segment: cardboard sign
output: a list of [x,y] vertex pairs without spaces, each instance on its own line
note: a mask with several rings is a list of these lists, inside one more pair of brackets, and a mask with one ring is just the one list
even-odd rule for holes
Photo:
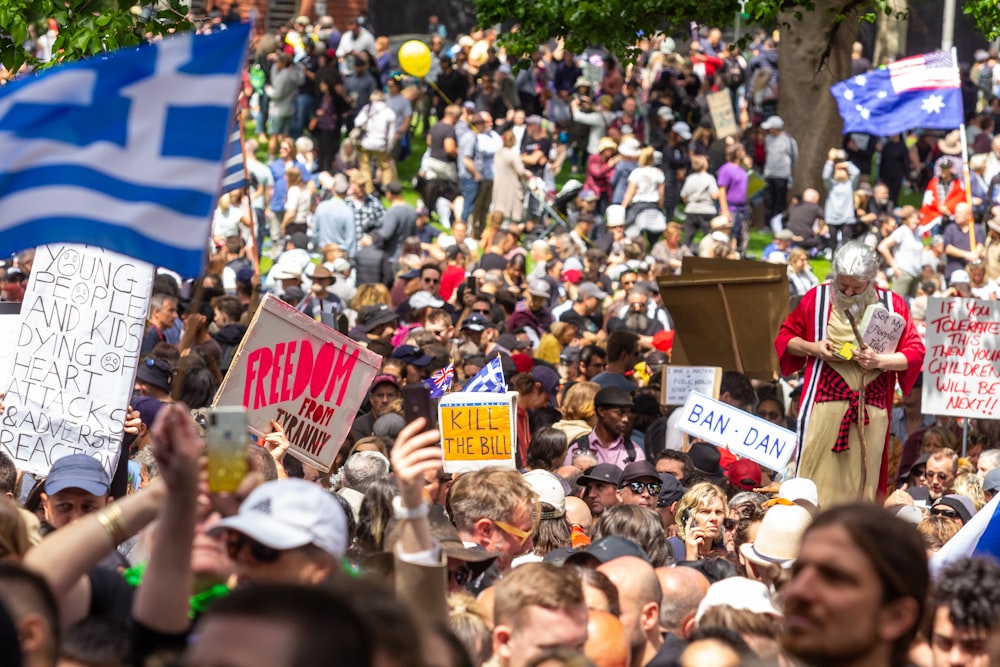
[[718,398],[722,375],[722,369],[718,367],[688,366],[668,366],[663,368],[663,376],[661,386],[661,405],[684,405],[691,391],[698,391],[714,398]]
[[380,368],[381,357],[336,331],[312,319],[271,295],[266,295],[249,327],[213,403],[218,406],[245,406],[248,414],[248,429],[261,437],[271,431],[270,420],[281,422],[291,445],[289,453],[325,472],[329,471],[336,455],[347,436],[372,381]]
[[996,419],[1000,409],[1000,303],[975,299],[944,299],[933,297],[928,300],[926,320],[926,351],[922,392],[922,410],[927,414],[931,414]]
[[766,468],[776,471],[783,470],[795,448],[796,433],[696,391],[692,391],[682,409],[676,427],[683,432],[729,450],[737,455],[754,461]]
[[474,392],[455,392],[442,397],[439,406],[439,425],[442,437],[444,468],[445,473],[462,473],[493,466],[516,469],[514,455],[516,448],[516,392],[500,393]]
[[[905,319],[897,313],[891,313],[880,302],[867,307],[858,327],[863,342],[878,353],[891,353],[895,351],[905,328]],[[858,349],[854,344],[849,342],[836,354],[849,361]]]
[[5,411],[0,422],[0,448],[12,458],[19,469],[41,475],[46,474],[54,461],[71,454],[84,453],[99,459],[111,476],[117,463],[128,402],[133,391],[154,272],[151,264],[99,248],[75,244],[53,244],[38,247],[16,330],[16,349],[6,381]]
[[740,129],[734,113],[732,99],[728,90],[706,94],[706,100],[708,104],[714,130],[717,138],[722,138],[739,135]]

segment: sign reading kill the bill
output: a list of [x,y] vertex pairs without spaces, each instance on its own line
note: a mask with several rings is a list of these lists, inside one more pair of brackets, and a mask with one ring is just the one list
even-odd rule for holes
[[926,351],[922,392],[922,409],[927,414],[933,414],[994,419],[1000,414],[1000,314],[1000,302],[974,299],[950,298],[929,298],[926,316]]
[[0,420],[0,448],[14,460],[18,468],[35,474],[46,474],[54,461],[71,454],[84,453],[99,459],[110,475],[114,471],[122,439],[127,406],[132,393],[154,273],[152,265],[101,248],[75,244],[53,244],[37,248],[14,339],[16,343],[4,400],[5,409]]
[[280,421],[291,444],[289,453],[325,472],[329,470],[380,367],[381,357],[336,331],[310,318],[271,295],[267,295],[261,303],[213,403],[219,406],[244,406],[247,410],[248,428],[260,437],[270,433],[270,420]]
[[501,467],[516,470],[514,454],[516,447],[516,392],[499,393],[485,392],[455,392],[444,396],[439,403],[439,427],[441,432],[444,473],[463,473],[487,467]]

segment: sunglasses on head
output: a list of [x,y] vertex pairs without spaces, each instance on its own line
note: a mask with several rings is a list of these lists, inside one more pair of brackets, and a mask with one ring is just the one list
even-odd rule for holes
[[658,496],[662,487],[662,484],[658,482],[647,482],[645,483],[636,481],[632,481],[627,484],[632,493],[640,495],[645,488],[651,496]]
[[282,551],[267,546],[239,532],[230,530],[227,535],[226,540],[226,548],[230,559],[236,560],[239,554],[245,547],[249,548],[251,556],[257,561],[261,563],[272,563],[276,561],[280,558]]

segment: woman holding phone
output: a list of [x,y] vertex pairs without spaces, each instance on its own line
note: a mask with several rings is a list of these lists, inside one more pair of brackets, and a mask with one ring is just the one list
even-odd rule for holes
[[723,549],[723,528],[727,513],[727,497],[722,488],[707,482],[702,482],[691,487],[680,500],[675,515],[678,528],[677,536],[670,538],[676,560],[697,560],[705,557],[714,550]]

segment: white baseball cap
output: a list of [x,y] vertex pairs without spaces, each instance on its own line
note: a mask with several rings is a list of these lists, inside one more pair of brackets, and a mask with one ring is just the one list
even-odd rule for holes
[[546,516],[542,518],[557,518],[565,515],[565,491],[559,479],[549,471],[538,469],[523,474],[523,479],[538,494],[540,502],[550,505],[556,510],[552,516]]
[[341,505],[331,494],[316,484],[298,479],[285,479],[266,482],[253,490],[240,506],[237,514],[215,524],[210,530],[214,532],[224,529],[240,532],[268,547],[279,550],[289,550],[311,544],[339,559],[345,554],[347,546],[347,520]]
[[768,587],[761,582],[742,577],[730,577],[712,584],[697,608],[696,617],[696,622],[701,620],[702,616],[710,609],[715,607],[726,606],[759,614],[768,614],[779,618],[783,616],[782,612],[774,605]]

